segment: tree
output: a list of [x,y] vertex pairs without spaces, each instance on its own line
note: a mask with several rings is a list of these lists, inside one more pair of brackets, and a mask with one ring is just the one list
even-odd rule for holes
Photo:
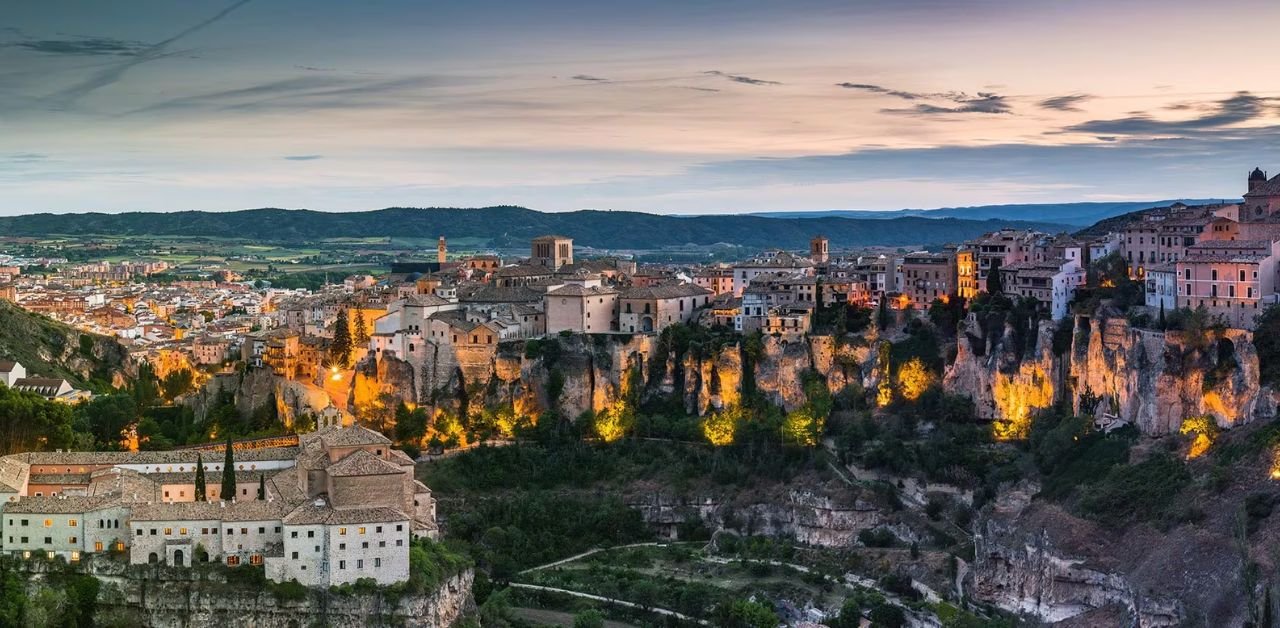
[[352,332],[353,348],[367,347],[370,338],[362,310],[356,309],[353,323],[354,329]]
[[347,368],[351,360],[352,346],[352,341],[347,310],[343,310],[338,315],[334,327],[333,340],[330,346],[330,354],[333,360],[342,368]]
[[265,474],[260,474],[259,479],[260,480],[257,495],[257,499],[260,501],[265,501],[266,497],[265,478]]
[[713,624],[725,628],[775,628],[779,623],[777,616],[771,609],[759,603],[743,600],[736,600],[732,602],[719,605],[714,611]]
[[888,310],[887,300],[887,296],[882,294],[879,301],[876,320],[878,329],[883,330],[887,329],[891,323],[890,314]]
[[138,415],[135,398],[125,394],[113,394],[93,398],[90,402],[76,406],[76,412],[83,416],[99,447],[103,449],[118,449],[124,437],[124,431],[136,422]]
[[998,295],[1004,293],[1002,282],[1001,272],[998,266],[993,266],[989,272],[987,283],[987,292],[994,295]]
[[207,500],[206,493],[206,478],[202,460],[202,456],[198,453],[197,458],[197,463],[195,475],[195,495],[194,499],[198,502]]
[[426,434],[428,418],[425,408],[421,407],[415,407],[411,411],[405,403],[401,402],[396,406],[395,415],[395,434],[398,440],[402,442],[418,443]]
[[221,498],[225,501],[227,500],[234,501],[236,493],[236,482],[232,439],[228,438],[226,443],[221,486]]

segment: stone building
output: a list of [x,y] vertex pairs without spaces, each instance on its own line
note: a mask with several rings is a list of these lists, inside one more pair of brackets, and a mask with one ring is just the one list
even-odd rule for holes
[[[86,552],[125,551],[133,564],[161,563],[180,567],[206,561],[265,566],[268,577],[278,581],[295,580],[311,586],[332,586],[369,578],[386,585],[407,580],[409,539],[436,535],[435,504],[429,489],[413,478],[414,461],[398,450],[383,435],[361,427],[329,427],[298,437],[296,446],[237,451],[237,472],[250,480],[238,483],[235,500],[194,501],[194,481],[187,482],[199,456],[220,458],[213,449],[160,452],[38,452],[0,457],[0,546],[0,551],[23,558],[60,556],[74,563]],[[208,489],[214,489],[220,479],[221,464],[205,462]],[[59,485],[61,494],[35,495],[30,488]],[[259,481],[266,493],[258,498]]]
[[697,310],[709,304],[713,295],[710,290],[693,284],[678,284],[661,286],[630,288],[623,291],[618,298],[618,330],[626,332],[659,332],[668,326],[678,323],[689,323],[694,319]]
[[573,252],[573,241],[570,237],[555,235],[546,235],[532,239],[530,263],[534,265],[547,267],[555,271],[565,265],[574,263]]

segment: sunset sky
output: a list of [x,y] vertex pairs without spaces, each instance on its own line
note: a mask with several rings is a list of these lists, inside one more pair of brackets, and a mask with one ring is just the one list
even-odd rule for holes
[[1255,165],[1280,173],[1280,75],[1272,70],[1280,45],[1268,28],[1280,23],[1280,3],[1273,0],[878,0],[874,1],[772,0],[630,2],[363,0],[11,0],[0,5],[0,212],[237,209],[269,206],[337,211],[398,206],[473,206],[513,203],[551,212],[586,208],[692,213],[817,209],[886,209],[1003,203],[1232,197],[1242,194],[1246,173]]

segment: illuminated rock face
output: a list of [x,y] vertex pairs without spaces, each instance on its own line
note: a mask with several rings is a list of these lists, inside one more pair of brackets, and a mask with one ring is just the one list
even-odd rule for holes
[[[1276,415],[1270,390],[1259,386],[1258,358],[1249,332],[1235,329],[1191,343],[1181,332],[1166,333],[1132,328],[1124,319],[1077,321],[1071,346],[1062,356],[1052,355],[1052,324],[1042,323],[1032,355],[1020,359],[1008,348],[1012,343],[1009,330],[999,339],[982,338],[975,324],[967,329],[972,337],[958,342],[957,358],[945,374],[944,385],[950,392],[971,395],[981,414],[1007,423],[997,424],[997,436],[1012,438],[1024,436],[1026,420],[1038,409],[1046,407],[1069,389],[1077,396],[1087,388],[1103,399],[1097,412],[1112,414],[1135,425],[1144,434],[1158,435],[1176,432],[1186,417],[1208,414],[1223,429]],[[1223,359],[1229,363],[1225,368],[1216,368]]]

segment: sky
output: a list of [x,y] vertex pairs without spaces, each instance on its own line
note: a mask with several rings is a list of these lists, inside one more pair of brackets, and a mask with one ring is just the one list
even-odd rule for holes
[[1280,3],[1270,0],[789,0],[597,2],[485,0],[7,0],[0,4],[0,215],[42,212],[216,210],[274,207],[345,211],[388,207],[520,205],[546,211],[593,209],[689,214],[800,210],[920,208],[985,204],[1238,197],[1253,166],[1280,173],[1280,74],[1268,70],[1280,53],[1280,41],[1255,27],[1280,23]]

